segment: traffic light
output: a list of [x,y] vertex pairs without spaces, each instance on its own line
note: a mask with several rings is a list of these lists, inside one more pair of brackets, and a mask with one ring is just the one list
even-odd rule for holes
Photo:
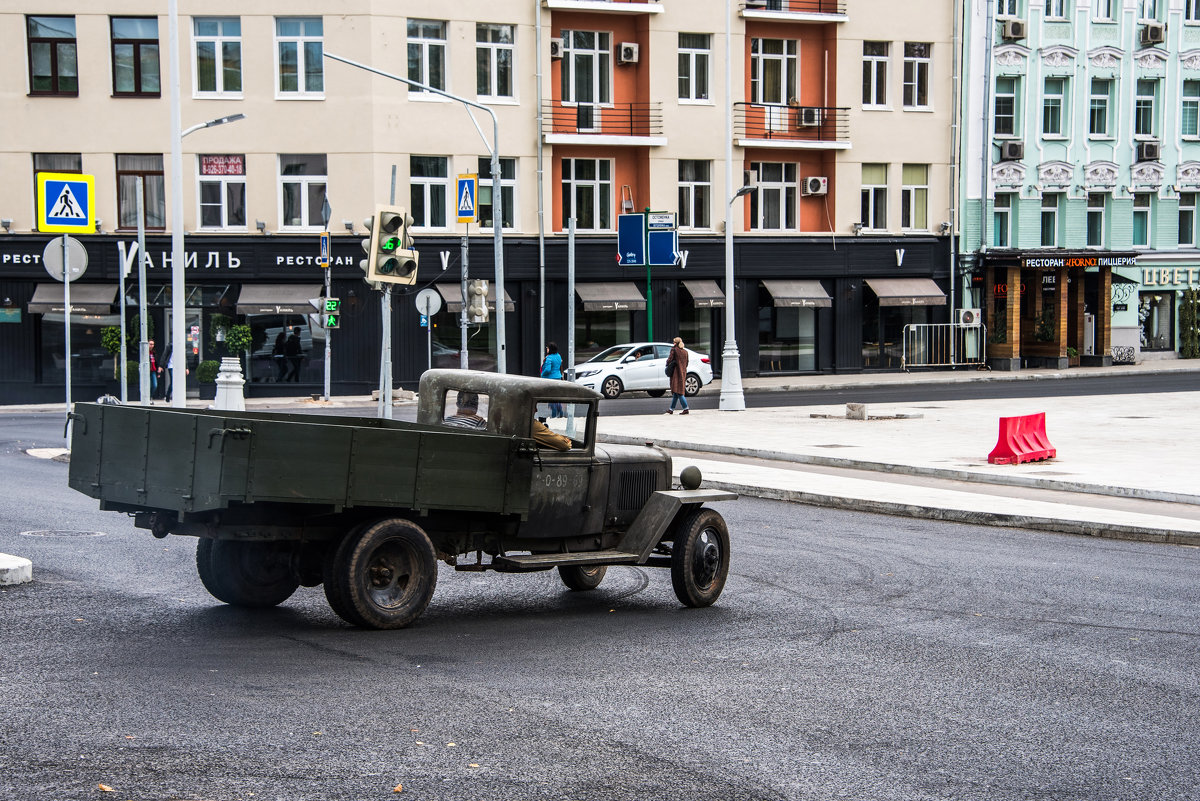
[[414,285],[417,275],[418,253],[412,247],[413,242],[409,230],[413,220],[403,207],[390,207],[380,206],[370,222],[371,238],[362,242],[367,257],[359,263],[366,274],[365,281]]
[[475,323],[484,323],[488,321],[489,315],[487,303],[488,281],[483,279],[472,279],[468,283],[467,313],[469,321]]
[[324,298],[324,309],[322,315],[322,324],[325,329],[335,329],[340,328],[340,298]]

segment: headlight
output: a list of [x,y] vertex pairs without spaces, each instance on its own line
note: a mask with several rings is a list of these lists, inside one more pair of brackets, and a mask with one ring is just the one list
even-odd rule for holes
[[601,369],[593,369],[589,370],[576,370],[576,378],[581,378],[593,376],[601,372]]

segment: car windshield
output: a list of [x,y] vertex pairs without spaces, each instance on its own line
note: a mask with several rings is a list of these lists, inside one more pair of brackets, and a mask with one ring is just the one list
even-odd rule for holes
[[618,362],[625,354],[629,350],[629,346],[615,346],[601,352],[587,361],[588,363],[595,362]]

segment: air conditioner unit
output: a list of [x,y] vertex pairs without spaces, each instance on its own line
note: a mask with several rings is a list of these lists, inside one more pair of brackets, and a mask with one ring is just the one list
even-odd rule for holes
[[957,310],[957,321],[960,326],[978,327],[982,321],[982,313],[980,308],[964,308]]
[[635,43],[624,42],[619,44],[618,59],[618,64],[636,64],[639,59],[639,45]]
[[802,189],[802,196],[818,196],[827,195],[828,191],[828,178],[821,176],[812,176],[803,178]]
[[1005,141],[1000,143],[1001,154],[1000,161],[1018,161],[1024,159],[1024,143],[1019,141]]
[[1003,22],[1001,36],[1006,40],[1020,40],[1027,38],[1027,22],[1020,20],[1007,20]]
[[1137,143],[1137,162],[1158,161],[1161,157],[1161,146],[1159,142],[1153,141],[1142,141]]
[[558,39],[554,39],[550,41],[550,57],[555,60],[559,60],[563,58],[563,49],[564,49],[562,40]]
[[1165,23],[1151,22],[1145,24],[1140,30],[1139,40],[1142,46],[1149,46],[1165,42]]
[[822,119],[822,109],[819,107],[809,107],[805,106],[798,109],[797,118],[797,126],[801,128],[810,127],[817,127],[821,125]]

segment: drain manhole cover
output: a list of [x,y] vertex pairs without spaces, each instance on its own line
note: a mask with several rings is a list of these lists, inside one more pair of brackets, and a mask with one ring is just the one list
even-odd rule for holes
[[78,530],[34,530],[21,532],[20,536],[56,538],[67,538],[98,537],[105,536],[105,532]]

